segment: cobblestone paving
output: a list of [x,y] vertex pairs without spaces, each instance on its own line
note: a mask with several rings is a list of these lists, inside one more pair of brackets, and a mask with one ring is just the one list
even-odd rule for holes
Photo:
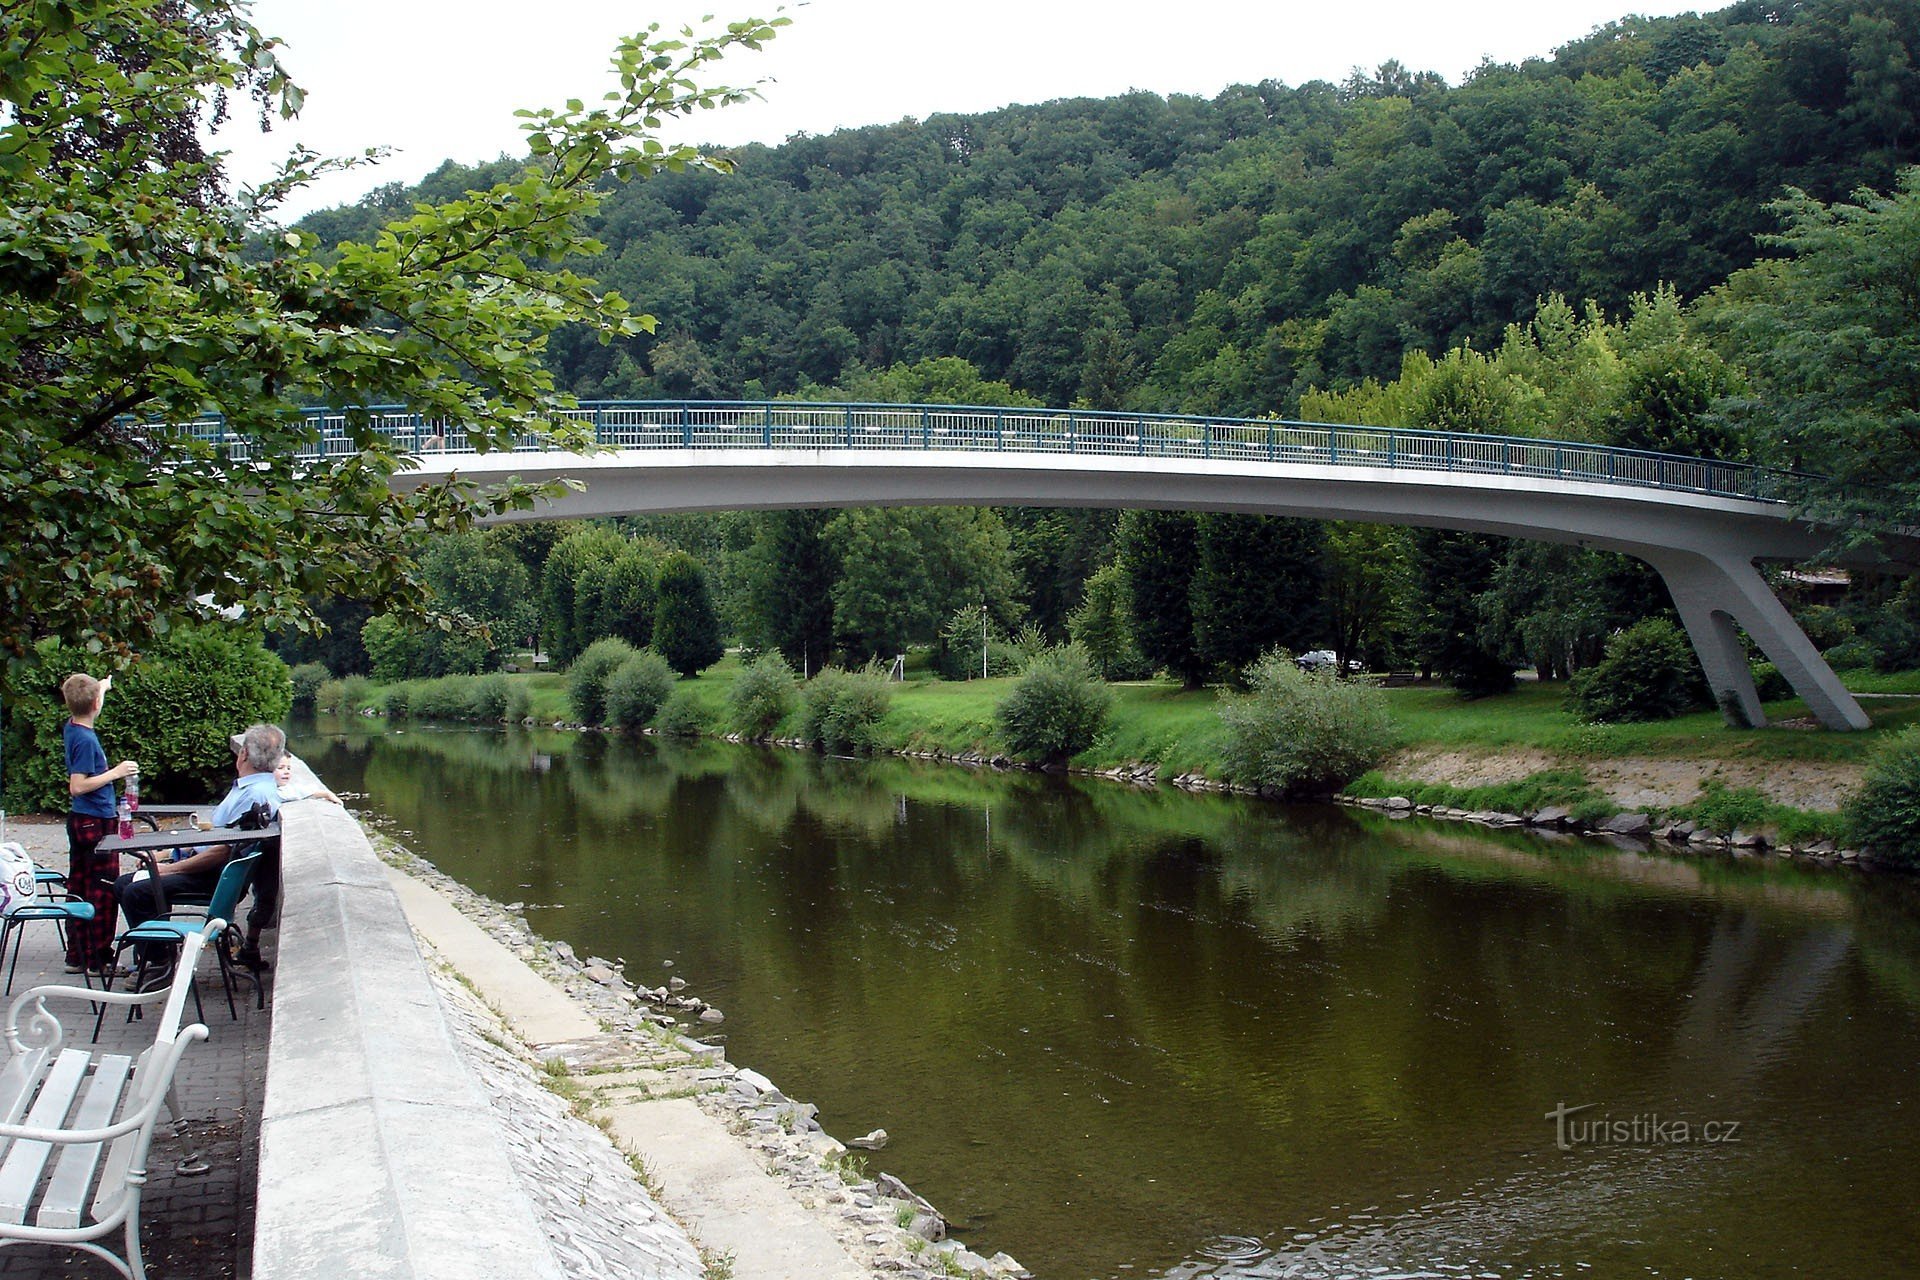
[[[258,1126],[264,1088],[272,1004],[269,974],[267,1009],[255,1010],[250,993],[238,1003],[239,1020],[230,1019],[216,968],[209,960],[201,969],[198,983],[210,1037],[187,1051],[176,1078],[190,1145],[203,1153],[211,1172],[190,1178],[175,1172],[183,1148],[163,1124],[153,1140],[150,1180],[143,1198],[144,1252],[151,1280],[235,1280],[250,1274],[257,1170]],[[0,1276],[30,1280],[103,1280],[116,1274],[105,1262],[69,1249],[17,1244],[0,1251]],[[39,984],[76,985],[78,977],[65,974],[54,927],[46,923],[27,926],[13,989],[16,994]],[[67,870],[65,826],[58,823],[25,823],[8,819],[6,839],[20,841],[43,867]],[[103,1025],[100,1046],[135,1054],[152,1040],[151,1024],[110,1016]],[[84,1006],[64,1002],[53,1010],[71,1030],[83,1013],[90,1034],[91,1012]]]

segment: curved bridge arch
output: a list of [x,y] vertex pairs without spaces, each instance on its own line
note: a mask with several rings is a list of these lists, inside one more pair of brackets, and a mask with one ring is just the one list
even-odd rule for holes
[[[1716,697],[1731,720],[1765,721],[1736,628],[1745,629],[1827,728],[1866,728],[1870,722],[1754,567],[1758,559],[1799,560],[1822,552],[1826,539],[1780,499],[1777,473],[1737,464],[1554,441],[1323,424],[975,406],[602,401],[577,410],[600,447],[589,453],[565,452],[534,436],[513,452],[473,453],[412,414],[377,410],[380,430],[420,456],[420,468],[393,477],[400,489],[457,473],[470,479],[577,480],[584,488],[514,519],[590,517],[623,514],[881,505],[1020,505],[1154,508],[1238,512],[1439,527],[1612,549],[1650,562],[1666,582]],[[339,417],[316,411],[320,451],[345,435]]]

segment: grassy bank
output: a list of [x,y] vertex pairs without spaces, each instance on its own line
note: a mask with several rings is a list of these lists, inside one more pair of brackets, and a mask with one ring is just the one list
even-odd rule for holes
[[[1383,691],[1400,733],[1401,761],[1442,752],[1491,761],[1498,776],[1475,785],[1447,785],[1396,774],[1396,761],[1356,781],[1352,795],[1406,795],[1420,802],[1521,812],[1555,804],[1592,817],[1618,808],[1588,777],[1588,771],[1629,759],[1693,763],[1705,780],[1692,794],[1660,807],[1668,814],[1728,825],[1764,826],[1804,836],[1838,834],[1834,816],[1781,804],[1765,791],[1764,776],[1771,765],[1859,766],[1889,734],[1920,722],[1920,697],[1897,696],[1920,694],[1920,673],[1884,677],[1863,673],[1849,685],[1879,696],[1862,699],[1874,727],[1854,734],[1813,729],[1805,707],[1795,699],[1767,705],[1770,728],[1732,730],[1712,711],[1654,724],[1606,725],[1582,723],[1566,710],[1563,685],[1526,681],[1509,694],[1469,701],[1440,686],[1416,686]],[[1213,689],[1186,690],[1166,681],[1115,684],[1112,716],[1098,741],[1072,763],[1095,770],[1148,762],[1164,776],[1191,773],[1220,777],[1224,735]],[[994,714],[1015,683],[1011,677],[952,682],[922,677],[892,686],[892,705],[879,727],[878,741],[886,750],[996,756],[1007,753]],[[694,679],[681,681],[707,733],[727,733],[727,697],[743,665],[732,655]],[[564,673],[510,676],[528,716],[546,722],[570,720]],[[1710,775],[1732,765],[1762,779],[1761,785],[1726,785]],[[779,726],[775,736],[798,737],[797,712]],[[367,690],[369,705],[381,706],[383,690]]]

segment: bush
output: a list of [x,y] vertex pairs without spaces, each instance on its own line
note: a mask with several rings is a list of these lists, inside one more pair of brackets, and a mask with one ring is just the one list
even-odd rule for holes
[[312,712],[316,707],[316,700],[320,688],[334,677],[325,665],[314,662],[301,664],[292,668],[290,674],[291,710]]
[[691,690],[683,686],[677,688],[660,709],[656,718],[658,730],[665,734],[679,736],[694,736],[699,734],[703,727],[703,718],[696,698]]
[[617,638],[607,638],[593,642],[574,662],[570,669],[567,693],[569,706],[578,722],[585,725],[598,725],[604,721],[606,686],[613,673],[638,652],[627,642]]
[[1775,664],[1768,662],[1759,662],[1752,665],[1751,670],[1758,698],[1764,702],[1785,700],[1794,696],[1791,685]]
[[1750,831],[1769,821],[1775,808],[1756,787],[1728,788],[1720,779],[1708,779],[1703,784],[1700,798],[1685,808],[1686,814],[1699,826],[1712,833],[1724,836],[1739,830]]
[[316,710],[323,713],[346,716],[356,714],[369,703],[374,688],[365,676],[352,675],[324,683],[316,692]]
[[1859,670],[1877,666],[1879,649],[1869,640],[1861,636],[1853,636],[1823,651],[1823,656],[1834,670]]
[[368,704],[390,720],[407,720],[411,715],[414,691],[413,682],[399,682],[373,689],[368,696]]
[[1379,763],[1393,746],[1394,732],[1384,694],[1372,685],[1340,680],[1331,672],[1302,672],[1283,650],[1267,653],[1248,670],[1249,693],[1223,696],[1218,713],[1228,732],[1221,756],[1230,780],[1243,785],[1277,788],[1289,797],[1321,797],[1333,794]]
[[[232,781],[233,758],[226,739],[253,722],[275,723],[285,718],[292,701],[287,667],[254,637],[222,626],[178,630],[116,676],[97,730],[109,760],[137,759],[143,797],[156,801],[191,802],[220,796]],[[57,686],[73,670],[106,675],[103,660],[47,644],[39,648],[40,665],[5,707],[6,809],[64,814],[70,806],[63,742],[67,714]]]
[[625,730],[638,731],[650,723],[674,691],[675,677],[666,660],[652,649],[642,649],[626,660],[607,680],[605,695],[605,719],[608,724]]
[[1886,743],[1871,759],[1858,792],[1847,803],[1843,813],[1849,840],[1890,863],[1907,868],[1920,867],[1920,727],[1909,728]]
[[507,697],[503,713],[504,718],[510,721],[517,722],[525,720],[531,714],[531,693],[524,680],[508,681]]
[[472,677],[466,681],[466,713],[471,719],[487,722],[498,722],[508,718],[511,683],[504,674],[494,673]]
[[872,751],[880,746],[877,728],[890,706],[891,694],[883,675],[871,666],[857,673],[830,667],[816,675],[802,694],[801,734],[809,743],[833,753]]
[[727,699],[728,720],[733,729],[749,739],[765,739],[793,708],[797,697],[795,674],[777,650],[753,659],[734,682]]
[[1584,719],[1606,723],[1663,720],[1709,705],[1706,684],[1691,644],[1681,629],[1665,619],[1649,618],[1610,637],[1602,661],[1575,675],[1569,683],[1568,707]]
[[1010,751],[1019,758],[1057,764],[1089,748],[1104,727],[1112,705],[1113,694],[1095,674],[1088,654],[1077,646],[1070,646],[1035,656],[995,713]]

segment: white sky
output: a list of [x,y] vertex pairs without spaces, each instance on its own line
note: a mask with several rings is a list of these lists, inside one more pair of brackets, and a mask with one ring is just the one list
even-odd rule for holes
[[[1181,0],[1151,4],[1129,0],[813,0],[786,8],[794,22],[760,53],[740,50],[719,64],[713,82],[741,85],[761,81],[765,100],[698,116],[687,140],[718,144],[781,141],[796,134],[1079,96],[1110,96],[1132,89],[1210,96],[1233,83],[1334,81],[1394,58],[1414,70],[1437,70],[1452,84],[1482,61],[1511,62],[1538,55],[1631,12],[1666,16],[1715,6],[1647,0]],[[283,60],[309,95],[301,118],[261,138],[247,113],[217,136],[236,181],[258,181],[296,140],[330,156],[386,144],[396,152],[381,165],[328,179],[287,207],[287,216],[354,200],[382,182],[414,182],[448,158],[471,163],[522,150],[513,109],[595,99],[613,85],[605,70],[615,39],[657,21],[672,30],[712,12],[721,22],[773,13],[773,3],[665,0],[519,0],[255,0],[255,26],[286,41]]]

